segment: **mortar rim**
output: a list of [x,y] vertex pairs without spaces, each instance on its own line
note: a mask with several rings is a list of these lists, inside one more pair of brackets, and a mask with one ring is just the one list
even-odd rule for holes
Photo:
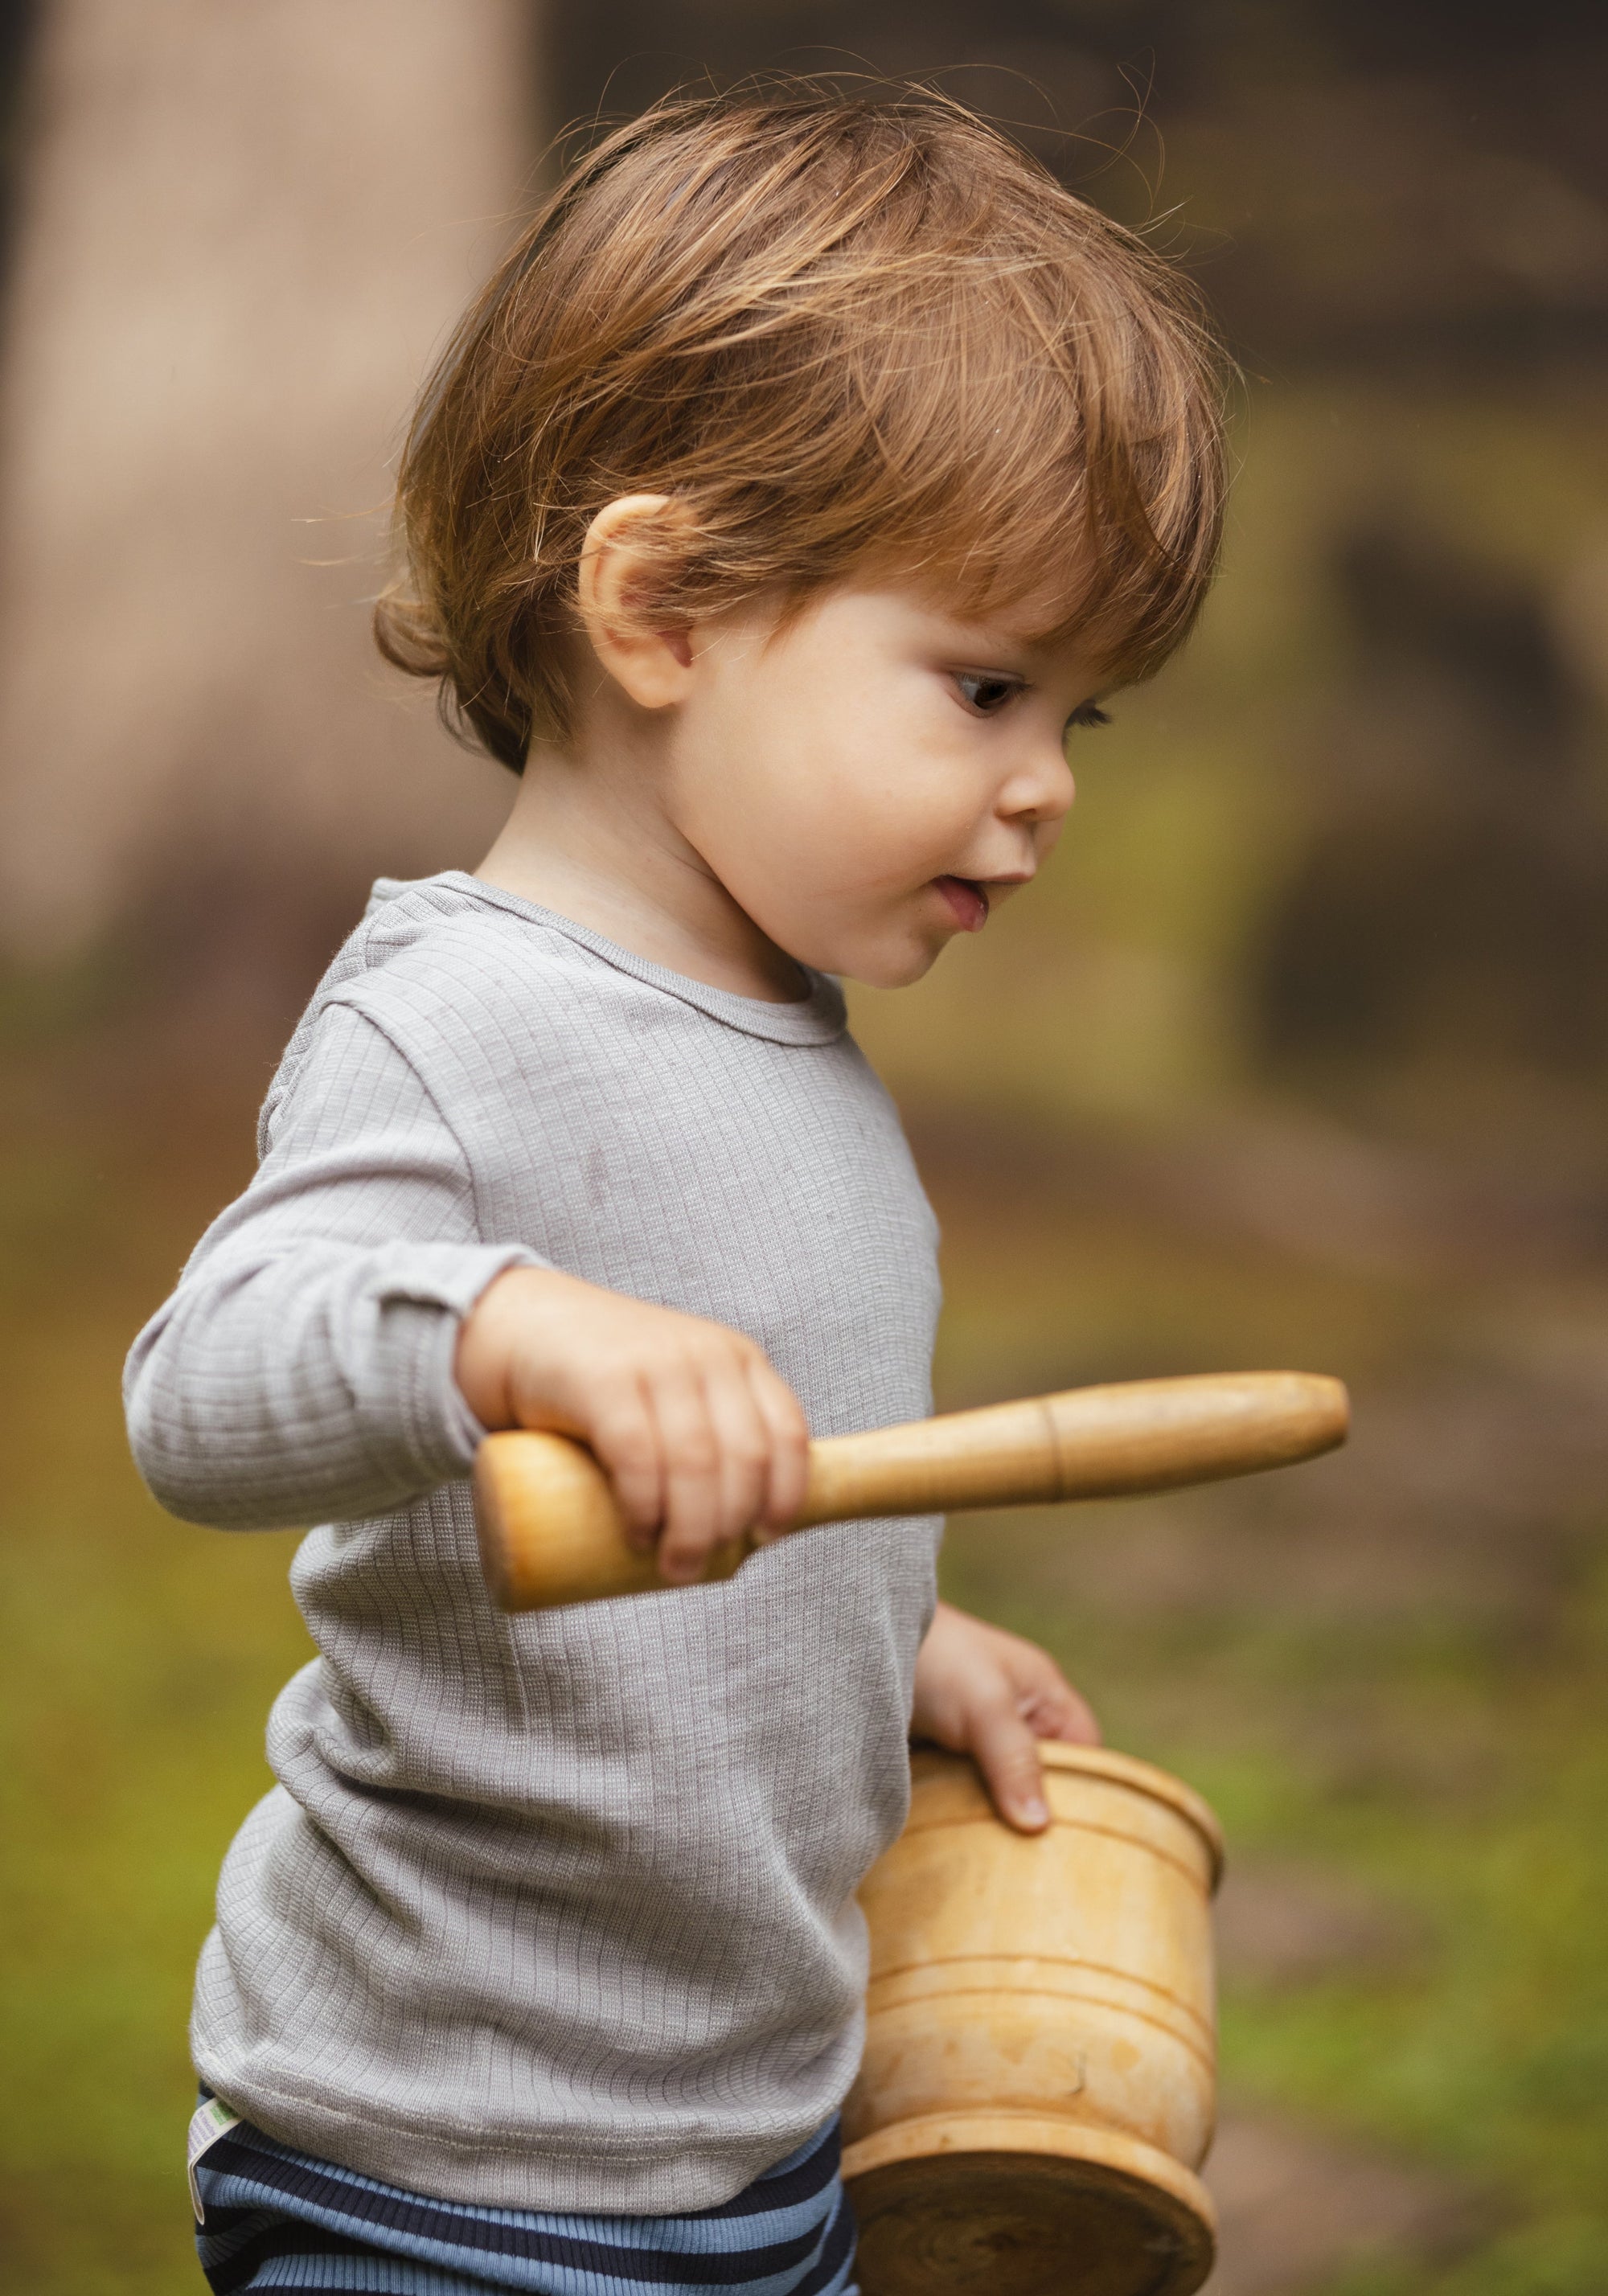
[[[1197,1791],[1155,1764],[1112,1749],[1076,1744],[1056,1740],[1038,1741],[1040,1758],[1047,1770],[1079,1773],[1128,1786],[1168,1808],[1193,1827],[1207,1849],[1210,1868],[1210,1890],[1215,1893],[1223,1872],[1226,1851],[1222,1826],[1211,1807]],[[930,1759],[939,1763],[964,1763],[977,1772],[972,1758],[930,1744],[917,1744],[912,1747],[913,1778],[916,1759]]]

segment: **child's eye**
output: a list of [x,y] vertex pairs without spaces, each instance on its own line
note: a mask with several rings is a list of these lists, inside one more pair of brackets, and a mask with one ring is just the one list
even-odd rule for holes
[[1090,701],[1073,713],[1067,721],[1065,734],[1068,737],[1074,730],[1106,726],[1112,723],[1110,714],[1097,704]]
[[985,716],[996,714],[1022,690],[1021,681],[1001,674],[960,672],[956,674],[956,684],[968,707]]

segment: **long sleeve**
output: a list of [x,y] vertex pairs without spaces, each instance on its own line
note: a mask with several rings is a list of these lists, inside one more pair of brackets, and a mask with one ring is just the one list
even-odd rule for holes
[[125,1398],[134,1456],[154,1495],[176,1515],[224,1528],[271,1528],[384,1513],[467,1471],[480,1431],[456,1389],[451,1368],[460,1320],[491,1280],[510,1265],[541,1263],[520,1243],[480,1241],[470,1169],[453,1129],[401,1051],[362,1013],[337,1002],[322,1010],[269,1119],[267,1147],[255,1181],[203,1235],[171,1297],[135,1341],[125,1374]]

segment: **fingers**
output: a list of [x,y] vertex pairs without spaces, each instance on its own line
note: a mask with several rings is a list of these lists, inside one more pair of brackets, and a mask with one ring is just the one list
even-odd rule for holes
[[1019,1710],[1038,1738],[1094,1746],[1102,1743],[1102,1731],[1093,1710],[1079,1691],[1061,1676],[1057,1668],[1055,1683],[1046,1691],[1030,1694],[1020,1702]]
[[1036,1833],[1048,1824],[1050,1815],[1044,1792],[1042,1767],[1034,1730],[1014,1704],[1001,1696],[977,1699],[971,1713],[971,1751],[1000,1816],[1019,1830]]
[[771,1446],[769,1433],[744,1363],[706,1382],[705,1395],[719,1456],[718,1538],[726,1541],[746,1534],[760,1521],[765,1510],[770,1480]]
[[1003,1818],[1024,1832],[1039,1832],[1048,1822],[1038,1746],[1042,1739],[1097,1744],[1100,1734],[1094,1715],[1047,1652],[1024,1639],[940,1603],[916,1660],[912,1733],[973,1757]]
[[684,1584],[701,1578],[715,1550],[764,1525],[790,1521],[802,1501],[807,1466],[808,1431],[798,1401],[759,1355],[734,1336],[725,1333],[691,1366],[660,1365],[649,1386],[648,1399],[657,1431],[662,1528],[659,1538],[660,1571],[669,1583]]
[[1037,1738],[1093,1745],[1101,1742],[1100,1726],[1091,1709],[1047,1651],[1027,1639],[979,1621],[967,1622],[987,1637],[990,1657],[1008,1683],[1017,1711]]
[[1047,1652],[1024,1638],[994,1630],[999,1637],[995,1648],[1013,1689],[1018,1710],[1037,1738],[1093,1745],[1101,1742],[1100,1727],[1091,1708]]
[[767,1529],[779,1531],[790,1528],[803,1505],[808,1476],[808,1428],[798,1398],[762,1357],[756,1355],[748,1367],[750,1385],[767,1442],[767,1466],[764,1502],[758,1520]]
[[660,1376],[654,1391],[665,1468],[665,1510],[659,1552],[661,1575],[671,1583],[685,1583],[701,1576],[714,1548],[746,1532],[759,1517],[765,1493],[768,1466],[768,1442],[753,1396],[739,1365],[716,1363],[701,1378]]
[[484,1426],[517,1425],[574,1434],[592,1447],[610,1477],[630,1540],[643,1552],[657,1541],[663,1576],[672,1584],[701,1578],[714,1550],[758,1527],[787,1528],[803,1504],[808,1435],[799,1402],[750,1339],[718,1324],[617,1294],[552,1269],[516,1269],[490,1284],[463,1324],[454,1365],[461,1390]]
[[642,1382],[635,1378],[623,1380],[595,1394],[590,1424],[579,1428],[607,1472],[625,1521],[629,1542],[639,1553],[652,1550],[666,1510],[666,1479],[659,1423]]

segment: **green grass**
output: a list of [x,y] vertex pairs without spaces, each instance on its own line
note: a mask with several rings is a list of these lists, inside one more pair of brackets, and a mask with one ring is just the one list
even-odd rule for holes
[[193,2091],[185,2038],[192,1964],[206,1926],[220,1856],[245,1809],[271,1783],[260,1751],[267,1704],[309,1649],[284,1584],[291,1542],[281,1538],[229,1539],[176,1525],[139,1486],[122,1440],[116,1383],[125,1346],[225,1182],[204,1169],[153,1168],[98,1146],[71,1122],[12,1144],[0,1177],[9,1223],[3,1357],[6,1472],[0,1491],[0,1833],[6,1842],[0,2048],[0,2286],[37,2296],[156,2296],[201,2286],[191,2247],[181,2144]]

